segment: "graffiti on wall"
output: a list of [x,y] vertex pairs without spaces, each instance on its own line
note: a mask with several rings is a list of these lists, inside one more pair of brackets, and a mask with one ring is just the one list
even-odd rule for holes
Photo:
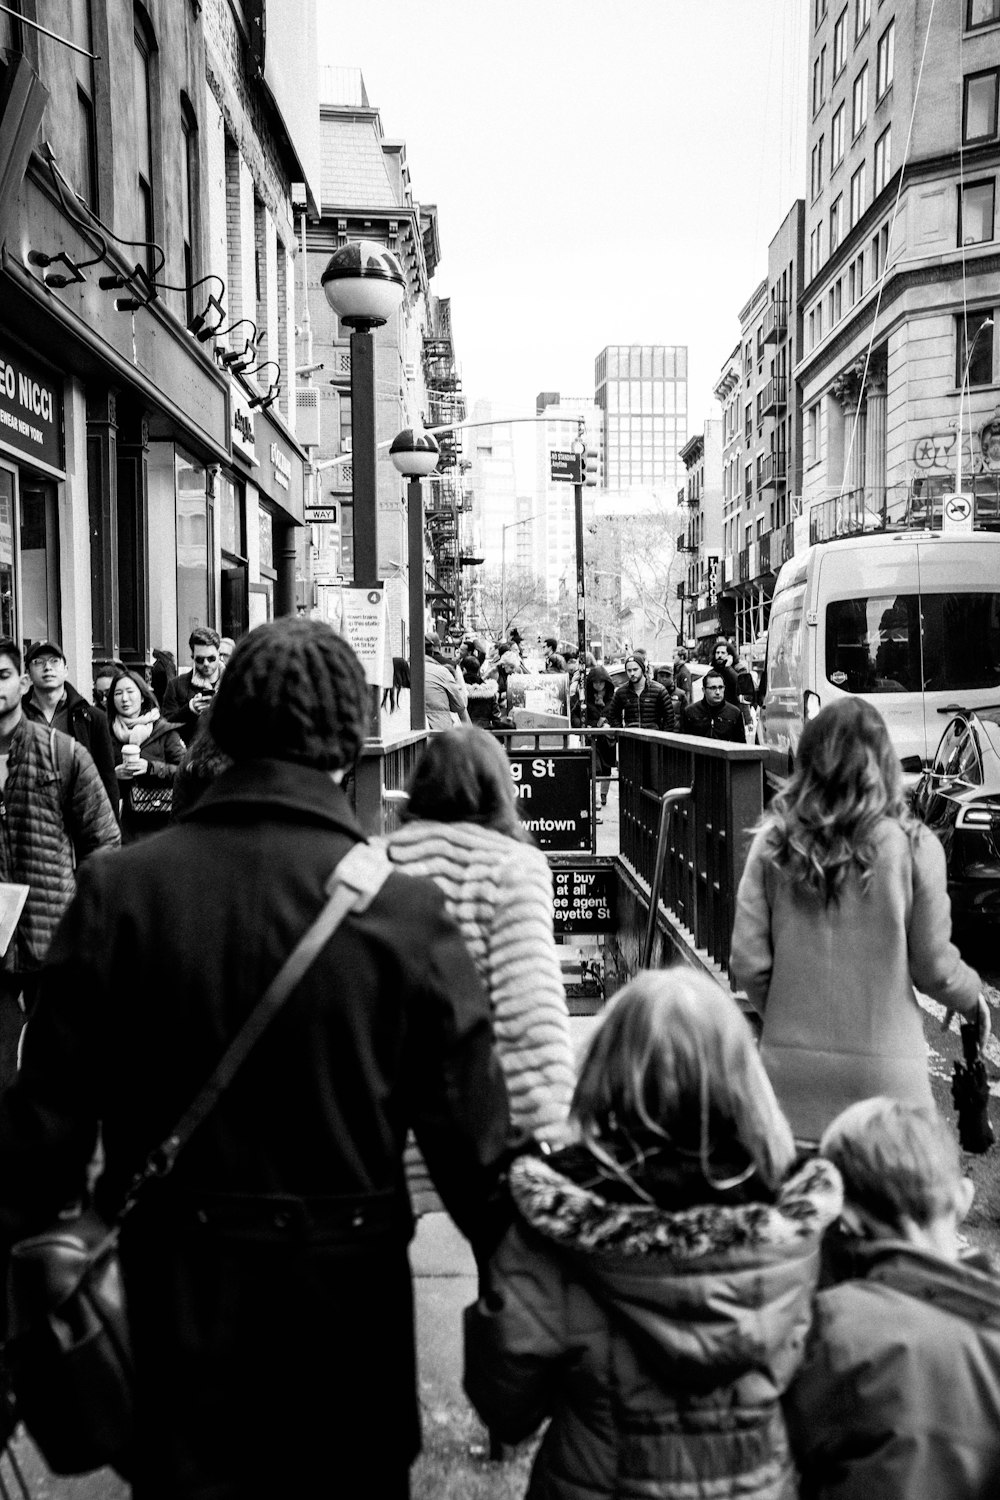
[[[962,439],[961,465],[964,473],[972,474],[1000,472],[1000,406],[982,426],[974,439],[963,431]],[[943,432],[930,432],[918,436],[913,449],[913,464],[920,473],[931,473],[938,470],[947,471],[954,469],[957,456],[956,447],[958,435],[954,428]]]

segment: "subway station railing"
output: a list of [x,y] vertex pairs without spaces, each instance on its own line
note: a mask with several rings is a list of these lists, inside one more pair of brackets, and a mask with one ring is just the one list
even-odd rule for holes
[[[647,917],[646,943],[639,945],[647,961],[653,927],[678,929],[684,941],[723,973],[727,972],[736,893],[752,831],[768,800],[768,777],[787,775],[787,757],[757,746],[741,746],[683,735],[637,730],[547,729],[500,731],[511,756],[558,756],[568,752],[589,763],[589,808],[582,812],[584,833],[575,847],[597,861],[616,864],[622,879],[630,881]],[[359,762],[354,789],[355,806],[362,825],[372,832],[388,832],[397,827],[406,784],[426,736],[417,732],[389,744],[370,743]],[[602,737],[617,740],[618,840],[609,827],[598,828],[595,789],[599,772],[595,742]],[[554,866],[574,856],[557,850],[545,850]],[[530,813],[530,804],[522,802],[522,813]]]

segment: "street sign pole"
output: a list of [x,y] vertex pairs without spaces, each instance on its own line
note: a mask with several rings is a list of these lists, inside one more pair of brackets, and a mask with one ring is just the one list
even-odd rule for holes
[[583,484],[575,484],[574,489],[576,552],[577,608],[578,645],[581,667],[584,663],[587,641],[585,596],[584,539],[583,516]]

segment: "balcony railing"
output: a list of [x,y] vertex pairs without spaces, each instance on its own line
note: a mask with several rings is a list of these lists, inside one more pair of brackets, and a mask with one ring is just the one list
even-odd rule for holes
[[761,478],[760,483],[762,488],[776,487],[779,483],[784,484],[786,480],[787,468],[787,453],[783,450],[775,450],[764,455],[761,466]]
[[764,415],[772,411],[776,412],[784,409],[787,403],[787,378],[780,376],[775,376],[770,379],[764,391],[761,405]]
[[763,342],[774,342],[783,337],[787,328],[787,301],[775,299],[771,301],[765,312],[762,329]]

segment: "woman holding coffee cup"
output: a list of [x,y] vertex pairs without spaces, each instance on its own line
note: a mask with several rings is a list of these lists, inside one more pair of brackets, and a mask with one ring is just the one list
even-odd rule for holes
[[171,814],[172,783],[184,753],[184,745],[175,724],[162,717],[153,691],[135,672],[123,671],[116,674],[110,686],[107,709],[115,754],[116,774],[121,785],[122,799],[121,817],[123,841],[128,842],[166,826]]

